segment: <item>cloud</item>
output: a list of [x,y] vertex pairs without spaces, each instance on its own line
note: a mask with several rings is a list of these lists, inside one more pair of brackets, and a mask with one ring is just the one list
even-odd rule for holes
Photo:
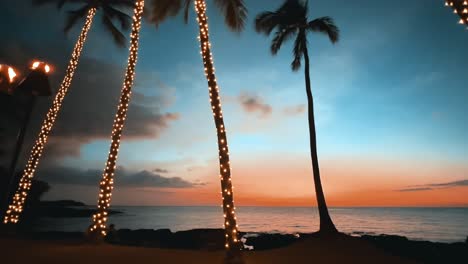
[[462,180],[449,182],[443,183],[436,183],[421,185],[412,186],[408,186],[408,188],[396,190],[396,191],[403,192],[411,192],[424,191],[440,189],[446,188],[450,188],[468,186],[468,179],[466,180]]
[[[128,170],[123,167],[118,167],[115,173],[115,184],[119,186],[126,187],[174,188],[195,188],[206,184],[198,181],[194,182],[190,182],[178,177],[164,177],[157,173],[144,170],[140,171],[132,171]],[[38,172],[38,178],[53,184],[79,185],[84,186],[98,186],[99,182],[101,179],[102,171],[93,169],[83,170],[66,167],[54,167],[44,169]]]
[[155,173],[169,173],[169,171],[165,169],[157,168],[152,171]]
[[466,180],[454,181],[445,183],[433,184],[429,184],[425,186],[438,187],[455,187],[464,186],[468,186],[468,179]]
[[272,111],[272,107],[268,104],[264,103],[262,99],[258,96],[252,95],[246,93],[242,93],[238,98],[239,101],[242,107],[246,112],[251,113],[259,113],[259,117],[264,118],[268,117],[271,115]]
[[[55,161],[68,156],[78,157],[82,146],[97,140],[109,140],[112,130],[113,119],[116,112],[124,76],[125,64],[116,64],[88,57],[84,53],[77,70],[75,76],[47,145],[45,159]],[[166,86],[154,78],[154,72],[138,72],[128,113],[126,125],[123,134],[123,140],[157,139],[169,126],[172,122],[179,119],[179,114],[166,112],[163,110],[173,104],[174,98],[167,95],[168,90]],[[55,72],[50,76],[52,89],[56,91],[63,77],[70,56],[71,46],[66,41],[59,38],[54,42],[43,45],[35,45],[22,40],[13,38],[0,47],[0,58],[12,65],[27,65],[29,59],[41,54],[54,66]],[[5,149],[11,149],[12,144],[10,144],[22,117],[15,117],[25,105],[14,104],[17,98],[1,96],[0,101],[0,127],[8,126],[7,131],[2,131],[0,138],[0,145]],[[30,148],[53,98],[49,98],[39,98],[38,106],[34,110],[29,130],[32,134],[28,137],[29,141],[25,145],[25,149]],[[141,84],[150,88],[158,87],[159,94],[148,96],[142,93]]]
[[423,187],[421,188],[412,188],[402,189],[396,190],[399,192],[414,192],[423,191],[434,190],[431,188]]
[[306,106],[305,104],[302,104],[298,105],[286,107],[283,110],[284,114],[291,116],[293,116],[301,114],[305,112],[306,110]]

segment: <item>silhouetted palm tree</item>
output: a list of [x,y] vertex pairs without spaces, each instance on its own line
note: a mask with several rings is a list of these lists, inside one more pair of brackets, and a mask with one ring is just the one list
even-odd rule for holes
[[[219,155],[221,185],[223,200],[223,208],[225,220],[226,241],[226,245],[229,260],[231,253],[237,254],[241,247],[241,244],[238,238],[237,221],[236,221],[231,178],[231,172],[227,139],[222,110],[220,96],[215,74],[214,64],[211,52],[211,46],[209,39],[208,19],[206,13],[206,0],[152,0],[151,14],[150,19],[154,24],[158,25],[168,17],[177,15],[182,10],[184,10],[184,18],[187,23],[190,3],[194,2],[199,28],[199,37],[202,57],[209,89],[209,94],[217,132]],[[244,27],[247,14],[247,10],[244,4],[243,0],[213,0],[222,13],[224,17],[226,25],[233,31],[240,32]]]
[[317,151],[317,146],[313,99],[311,88],[309,72],[309,58],[307,44],[307,33],[314,32],[326,34],[332,43],[336,43],[339,38],[339,30],[330,17],[324,17],[308,21],[308,1],[294,0],[287,0],[279,9],[273,12],[264,12],[259,14],[256,18],[255,24],[257,32],[269,35],[275,30],[274,37],[271,44],[271,52],[275,56],[284,42],[295,37],[294,50],[293,49],[294,58],[291,65],[294,72],[300,69],[302,57],[304,59],[305,79],[308,103],[308,112],[310,139],[310,147],[316,194],[320,218],[320,232],[327,233],[336,233],[337,230],[330,217],[326,203],[321,181],[320,174]]
[[108,157],[100,185],[100,191],[98,201],[98,210],[93,216],[93,223],[90,228],[89,232],[93,232],[101,236],[105,236],[107,228],[106,224],[107,222],[108,209],[110,205],[113,186],[114,176],[119,149],[121,137],[125,123],[131,96],[131,90],[134,84],[135,68],[137,63],[139,39],[145,0],[136,0],[133,18],[133,21],[130,44],[130,52],[124,81],[116,116],[114,120],[112,135],[112,140]]
[[121,7],[125,8],[134,6],[134,0],[33,0],[33,5],[56,4],[60,10],[66,3],[75,4],[83,4],[80,8],[68,12],[67,18],[64,31],[67,32],[81,20],[85,18],[85,22],[73,51],[72,56],[67,68],[65,77],[63,80],[51,107],[48,112],[44,121],[36,142],[32,149],[30,157],[20,181],[19,186],[13,198],[13,202],[8,208],[4,220],[4,224],[13,223],[17,223],[20,215],[23,210],[25,201],[31,186],[35,171],[38,165],[46,143],[55,122],[71,83],[81,55],[82,50],[95,15],[98,9],[102,11],[102,21],[106,28],[112,35],[116,43],[122,47],[125,42],[125,38],[112,21],[117,20],[123,30],[128,30],[130,17],[115,7]]

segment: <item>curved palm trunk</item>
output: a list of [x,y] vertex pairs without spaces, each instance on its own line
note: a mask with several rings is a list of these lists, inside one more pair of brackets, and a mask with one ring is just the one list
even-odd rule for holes
[[313,171],[315,189],[318,206],[320,221],[320,232],[325,233],[336,233],[338,232],[330,217],[326,203],[321,181],[318,159],[317,148],[316,130],[315,126],[314,107],[313,97],[312,95],[310,77],[310,67],[309,63],[308,50],[305,44],[304,56],[305,64],[305,78],[307,95],[308,103],[308,118],[309,122],[310,144],[311,155]]
[[131,90],[134,82],[135,72],[135,68],[137,63],[137,59],[139,42],[139,37],[144,7],[144,0],[137,0],[136,5],[134,10],[133,21],[130,43],[131,41],[130,51],[127,68],[116,116],[114,121],[112,135],[112,141],[109,154],[106,165],[100,185],[100,191],[98,201],[98,210],[93,216],[93,222],[89,229],[90,232],[95,233],[102,236],[106,235],[108,210],[111,200],[115,172],[121,137],[123,130],[131,97]]
[[86,21],[81,32],[78,40],[74,48],[71,59],[67,68],[65,77],[63,80],[51,107],[48,112],[44,121],[36,142],[32,149],[31,154],[20,181],[19,186],[13,198],[12,204],[9,205],[4,218],[4,223],[7,224],[11,223],[13,224],[17,223],[24,208],[24,206],[34,175],[50,133],[54,125],[61,108],[64,99],[69,89],[82,52],[83,47],[92,24],[97,9],[93,8],[88,11]]
[[195,0],[195,8],[197,15],[197,20],[199,24],[199,35],[201,50],[205,71],[205,75],[208,83],[210,100],[216,128],[217,132],[219,156],[220,170],[221,187],[223,202],[224,222],[226,242],[225,246],[227,250],[227,257],[228,262],[235,258],[239,261],[241,247],[241,243],[238,239],[238,230],[237,219],[235,215],[235,211],[231,178],[231,171],[229,157],[229,152],[226,133],[220,99],[219,88],[216,81],[214,64],[211,52],[209,38],[208,19],[206,15],[206,2],[203,0]]
[[14,185],[17,181],[17,176],[15,173],[17,165],[24,141],[26,133],[36,101],[37,97],[31,94],[30,96],[26,112],[26,115],[24,119],[21,127],[18,134],[13,154],[13,156],[8,172],[8,184],[5,193],[5,199],[2,205],[2,210],[8,208],[10,196],[10,191],[11,193]]

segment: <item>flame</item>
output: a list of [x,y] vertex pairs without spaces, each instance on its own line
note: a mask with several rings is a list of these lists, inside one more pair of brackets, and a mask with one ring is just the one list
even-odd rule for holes
[[39,61],[35,61],[34,63],[33,61],[32,68],[33,70],[37,69],[39,67],[40,63]]
[[9,79],[10,83],[13,83],[14,80],[17,75],[13,68],[9,67],[8,70]]
[[38,61],[34,61],[32,64],[31,69],[34,70],[42,69],[45,73],[49,73],[51,70],[51,66],[45,63],[46,62]]

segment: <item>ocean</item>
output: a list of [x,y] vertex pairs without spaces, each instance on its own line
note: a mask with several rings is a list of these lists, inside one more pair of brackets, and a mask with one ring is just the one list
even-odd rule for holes
[[[468,235],[468,208],[330,208],[330,213],[338,229],[343,232],[354,235],[367,234],[375,235],[385,234],[405,236],[413,240],[424,240],[438,242],[464,242]],[[115,224],[117,229],[125,228],[134,229],[159,229],[168,228],[173,231],[177,231],[201,228],[222,228],[223,224],[222,208],[218,207],[140,207],[114,206],[113,210],[123,211],[123,214],[110,216],[109,223]],[[236,212],[240,231],[247,232],[290,233],[310,233],[318,230],[318,213],[317,208],[309,207],[239,207]],[[90,218],[42,218],[37,230],[44,231],[83,231],[90,225]]]

